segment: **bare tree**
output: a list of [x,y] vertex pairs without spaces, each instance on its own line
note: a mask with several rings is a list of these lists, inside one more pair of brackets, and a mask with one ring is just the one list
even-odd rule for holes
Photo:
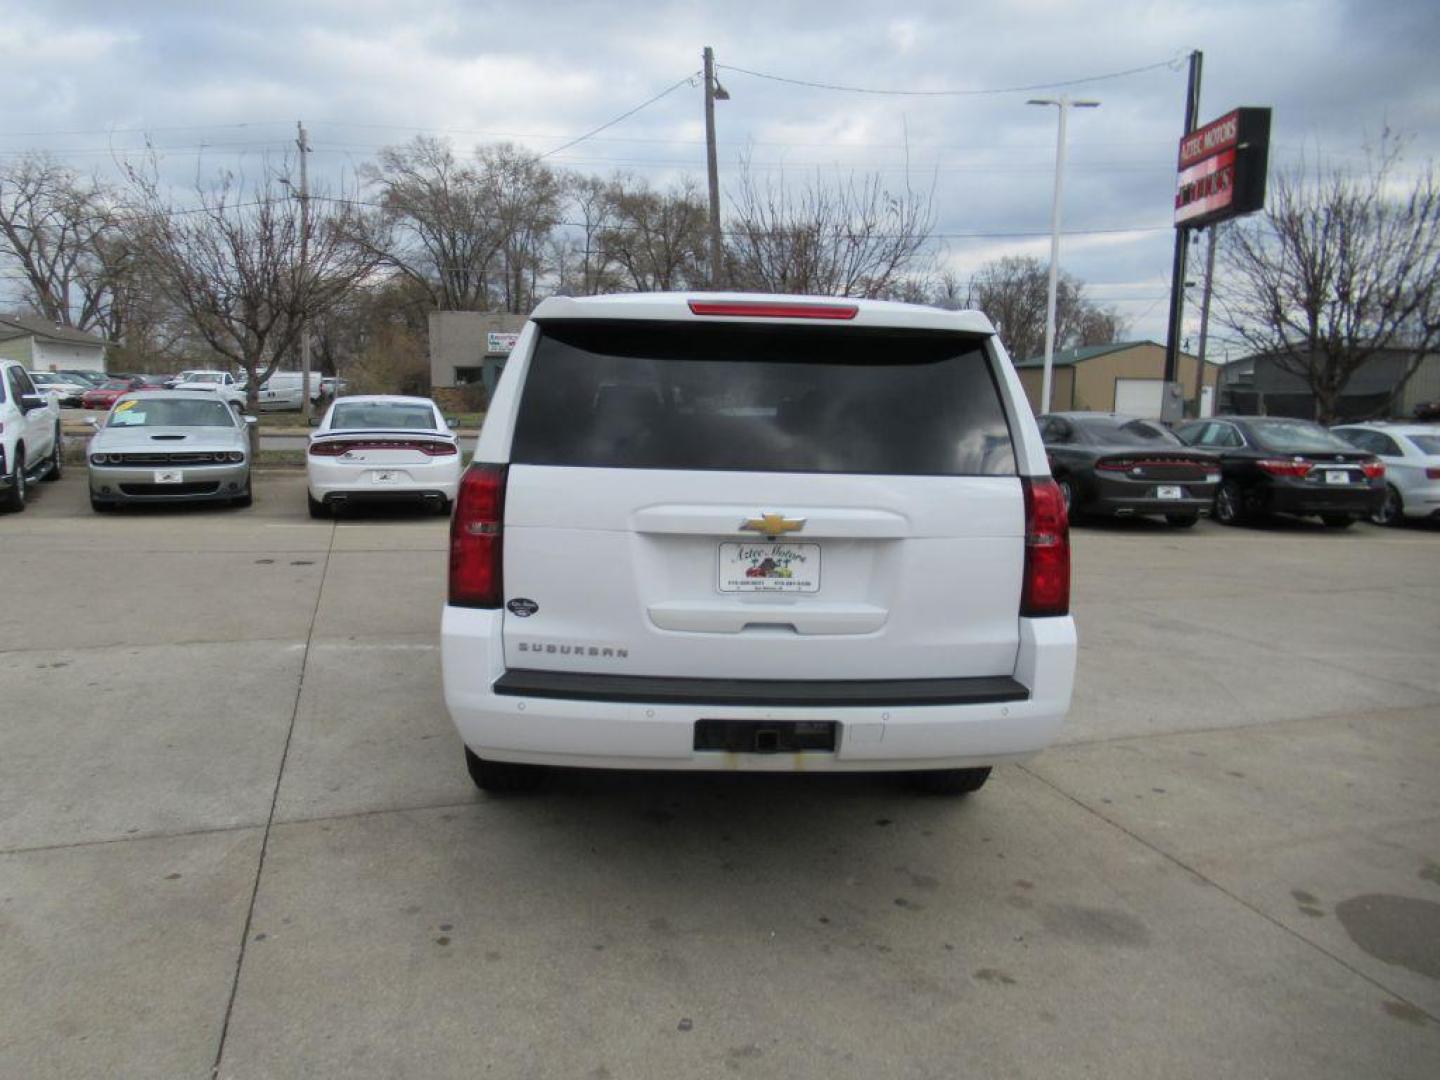
[[623,273],[620,287],[640,291],[662,291],[696,287],[705,282],[708,209],[694,181],[686,177],[664,192],[653,189],[646,181],[622,174],[609,183],[610,225],[599,234],[604,253]]
[[498,227],[498,251],[501,258],[501,296],[506,312],[526,313],[533,306],[540,276],[546,269],[543,255],[560,217],[563,190],[560,177],[534,154],[508,143],[477,148],[476,155],[482,187]]
[[798,190],[788,186],[783,176],[759,183],[747,163],[742,161],[739,183],[730,196],[732,211],[727,244],[728,277],[739,287],[757,291],[875,297],[885,294],[901,277],[919,267],[934,221],[932,197],[909,189],[894,193],[886,188],[878,174],[842,176],[831,184],[818,172],[813,181]]
[[402,146],[381,149],[377,163],[361,167],[361,178],[377,189],[382,208],[379,233],[369,230],[369,245],[376,255],[429,290],[436,307],[448,310],[484,310],[490,307],[494,264],[505,238],[493,199],[475,166],[458,161],[449,141],[421,135]]
[[128,279],[135,252],[112,191],[95,179],[83,176],[45,154],[28,154],[0,168],[0,257],[12,263],[22,276],[24,301],[42,316],[58,324],[98,332],[113,342],[121,337],[129,308]]
[[[973,276],[966,290],[965,306],[983,311],[994,323],[1011,355],[1022,360],[1043,354],[1048,296],[1048,265],[1032,257],[1008,256],[985,263]],[[1098,308],[1085,298],[1083,282],[1062,270],[1057,279],[1056,330],[1056,349],[1112,343],[1127,333],[1127,323],[1115,310]],[[952,281],[949,292],[958,293],[958,285]]]
[[1269,357],[1280,369],[1301,378],[1314,396],[1316,419],[1327,423],[1337,418],[1340,399],[1356,372],[1381,354],[1398,352],[1407,357],[1405,381],[1415,372],[1424,356],[1440,343],[1440,185],[1429,167],[1406,190],[1393,176],[1399,148],[1389,139],[1367,170],[1357,172],[1302,164],[1274,179],[1266,212],[1228,228],[1223,241],[1224,271],[1218,291],[1223,320],[1250,348]]
[[601,238],[614,221],[614,207],[611,184],[596,176],[572,174],[564,178],[563,187],[569,213],[579,231],[578,235],[558,237],[552,241],[551,261],[556,277],[556,290],[560,295],[585,296],[611,291],[618,287],[613,259],[604,249]]
[[[259,386],[298,345],[303,324],[329,309],[376,269],[380,257],[352,240],[357,231],[353,201],[327,199],[318,194],[303,202],[288,191],[289,169],[266,162],[260,180],[248,184],[227,171],[213,188],[198,187],[193,205],[177,206],[159,186],[154,169],[130,168],[129,176],[135,202],[141,207],[139,243],[167,299],[180,311],[209,348],[244,371],[248,380],[248,404],[255,407]],[[302,230],[308,232],[308,255],[301,262]]]

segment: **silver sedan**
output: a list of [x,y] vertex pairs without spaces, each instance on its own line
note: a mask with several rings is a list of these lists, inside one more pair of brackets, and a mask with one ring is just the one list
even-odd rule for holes
[[255,418],[243,416],[220,400],[181,391],[145,391],[125,395],[116,402],[90,442],[87,452],[91,503],[95,511],[106,511],[119,504],[225,500],[241,507],[251,503],[250,451],[247,427]]

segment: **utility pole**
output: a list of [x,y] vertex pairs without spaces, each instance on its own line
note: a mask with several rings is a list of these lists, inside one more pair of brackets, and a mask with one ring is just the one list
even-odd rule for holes
[[704,101],[709,199],[710,265],[710,287],[719,290],[724,283],[723,248],[721,232],[719,182],[714,108],[716,100],[729,100],[729,95],[715,78],[713,49],[707,45],[703,51],[704,81]]
[[[1212,223],[1207,230],[1208,246],[1202,296],[1200,329],[1195,387],[1196,417],[1201,417],[1206,360],[1208,329],[1215,263],[1216,258],[1218,223]],[[1212,407],[1216,403],[1212,398]]]
[[[1187,253],[1190,229],[1180,225],[1176,230],[1172,268],[1171,291],[1163,379],[1168,384],[1177,380],[1179,341],[1184,309],[1184,288]],[[1203,55],[1198,49],[1190,53],[1184,128],[1184,134],[1190,134],[1198,125],[1198,116]]]
[[1054,351],[1057,317],[1059,253],[1063,180],[1066,158],[1067,115],[1070,108],[1099,108],[1099,101],[1077,101],[1064,94],[1057,99],[1032,99],[1026,102],[1030,105],[1055,106],[1058,113],[1056,167],[1051,222],[1051,247],[1047,294],[1047,310],[1040,410],[1041,415],[1050,411]]
[[[307,156],[309,152],[307,133],[301,121],[297,121],[297,146],[299,150],[299,170],[300,174],[299,195],[302,216],[300,226],[300,269],[302,290],[308,294],[308,252],[310,223]],[[303,297],[301,333],[302,407],[302,415],[308,423],[312,413],[312,406],[310,390],[311,348],[308,320],[308,295]]]

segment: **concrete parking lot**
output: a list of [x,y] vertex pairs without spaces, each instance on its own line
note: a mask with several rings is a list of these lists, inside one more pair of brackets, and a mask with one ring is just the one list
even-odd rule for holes
[[78,468],[0,526],[0,1077],[691,1077],[1436,1077],[1440,1057],[1440,530],[1311,527],[1170,530],[1140,522],[1075,530],[1075,606],[1083,645],[1074,710],[1063,743],[1025,766],[1006,767],[969,800],[922,798],[886,778],[560,774],[535,797],[485,799],[472,789],[441,699],[437,636],[444,586],[445,521],[397,514],[311,523],[299,475],[260,476],[253,508],[92,515]]

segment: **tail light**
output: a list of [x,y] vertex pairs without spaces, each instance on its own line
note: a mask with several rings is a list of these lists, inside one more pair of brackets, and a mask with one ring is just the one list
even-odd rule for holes
[[1440,480],[1440,468],[1427,468],[1425,474],[1427,479],[1436,480]]
[[800,318],[830,320],[852,320],[858,315],[858,305],[850,304],[810,303],[755,301],[711,301],[690,300],[688,304],[691,314],[709,316],[738,316],[780,318]]
[[1070,573],[1070,551],[1067,514],[1058,485],[1049,477],[1037,478],[1022,478],[1025,508],[1025,545],[1024,574],[1020,612],[1022,617],[1059,616],[1069,613]]
[[1377,460],[1366,461],[1361,463],[1361,468],[1364,475],[1367,479],[1376,479],[1385,477],[1386,469],[1384,463]]
[[354,439],[350,440],[330,440],[313,443],[308,449],[311,456],[340,456],[351,450],[414,450],[431,457],[450,456],[458,454],[458,447],[453,443],[420,439]]
[[1271,475],[1281,477],[1303,478],[1309,473],[1312,467],[1309,462],[1286,459],[1262,459],[1257,462],[1258,468]]
[[503,540],[502,529],[506,476],[506,467],[501,465],[472,465],[462,477],[451,522],[448,603],[457,606],[492,609],[500,607],[503,593],[502,570]]

